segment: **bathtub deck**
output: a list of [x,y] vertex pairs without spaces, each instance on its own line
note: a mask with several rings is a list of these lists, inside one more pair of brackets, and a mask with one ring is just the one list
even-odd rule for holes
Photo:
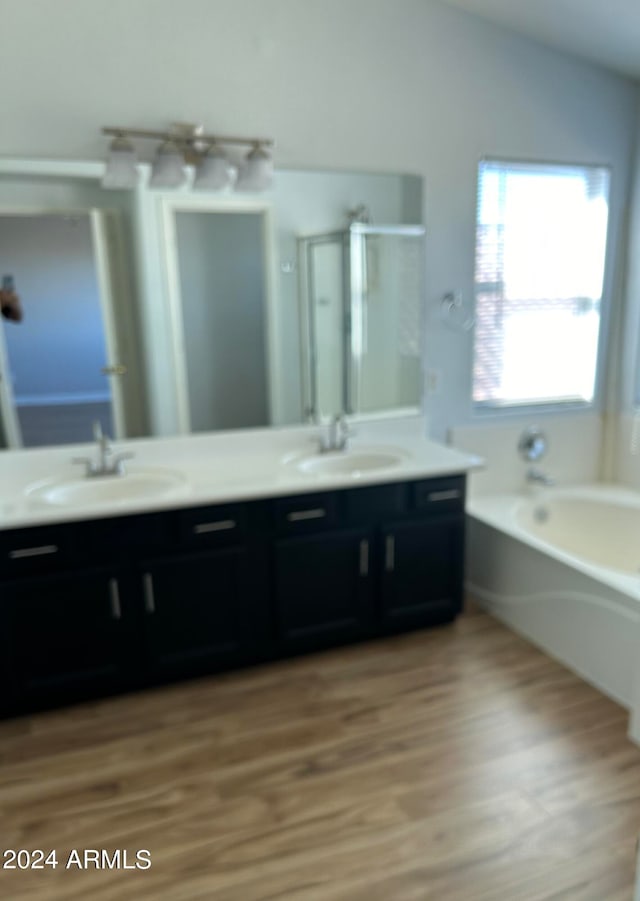
[[[40,871],[0,871],[0,897],[17,901],[116,901],[268,901],[544,901],[630,901],[634,877],[634,846],[640,823],[640,750],[627,742],[627,713],[484,614],[473,610],[452,626],[241,672],[0,724],[0,843],[3,848],[57,849],[59,868]],[[72,849],[103,849],[151,850],[151,870],[65,870],[64,866]]]

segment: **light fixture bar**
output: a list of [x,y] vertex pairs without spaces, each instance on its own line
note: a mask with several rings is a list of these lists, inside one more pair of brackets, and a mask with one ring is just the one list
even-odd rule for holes
[[273,146],[274,140],[266,138],[245,138],[230,136],[207,135],[195,132],[191,135],[180,131],[156,131],[140,129],[112,127],[102,127],[102,134],[117,137],[134,137],[156,139],[166,141],[172,141],[179,144],[208,143]]

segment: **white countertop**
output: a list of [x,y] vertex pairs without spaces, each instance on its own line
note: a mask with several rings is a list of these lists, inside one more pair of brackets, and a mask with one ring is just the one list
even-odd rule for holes
[[[357,434],[349,441],[349,452],[391,451],[398,453],[400,460],[394,465],[353,474],[310,474],[299,470],[296,462],[317,452],[320,430],[315,426],[243,430],[164,438],[142,439],[114,442],[114,452],[133,452],[134,458],[126,464],[128,475],[169,470],[180,480],[166,492],[152,497],[121,497],[117,500],[68,505],[51,504],[34,496],[33,487],[43,483],[52,484],[83,480],[82,468],[72,463],[74,456],[95,456],[95,444],[0,452],[0,530],[50,523],[94,519],[225,502],[310,493],[469,472],[484,465],[480,458],[448,448],[422,437],[423,420],[381,420],[357,425]],[[122,495],[126,476],[99,477],[103,479],[121,479],[118,489]]]

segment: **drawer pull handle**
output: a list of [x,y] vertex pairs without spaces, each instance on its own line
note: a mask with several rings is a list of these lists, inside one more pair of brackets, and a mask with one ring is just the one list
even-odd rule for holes
[[312,509],[296,511],[288,513],[287,516],[288,521],[293,522],[312,520],[324,518],[326,516],[326,512],[324,508],[312,508]]
[[109,590],[111,613],[113,620],[120,620],[122,616],[118,581],[114,578],[109,580]]
[[360,545],[359,570],[362,577],[367,577],[369,570],[369,544],[368,540],[361,540]]
[[449,489],[451,490],[446,490],[430,492],[427,496],[427,502],[440,502],[462,498],[462,492],[458,489]]
[[155,601],[153,578],[150,573],[145,573],[143,577],[143,586],[145,610],[149,614],[154,614],[156,610]]
[[9,558],[14,560],[32,557],[42,556],[54,554],[58,552],[58,547],[55,545],[45,545],[41,546],[13,550],[9,552]]
[[200,523],[193,527],[193,531],[196,535],[229,530],[236,528],[236,520],[228,519],[219,521]]
[[386,572],[391,573],[395,571],[395,537],[392,535],[387,535],[385,542],[385,568]]

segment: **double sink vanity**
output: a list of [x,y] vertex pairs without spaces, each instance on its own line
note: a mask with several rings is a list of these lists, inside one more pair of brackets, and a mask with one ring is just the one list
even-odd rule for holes
[[[117,447],[132,458],[110,475],[83,474],[72,461],[78,447],[4,452],[0,468],[0,572],[2,700],[4,716],[453,620],[462,607],[465,475],[481,461],[421,438],[417,424],[364,424],[348,446],[320,453],[318,428],[260,429],[162,439],[127,441]],[[91,461],[96,448],[79,449]]]

